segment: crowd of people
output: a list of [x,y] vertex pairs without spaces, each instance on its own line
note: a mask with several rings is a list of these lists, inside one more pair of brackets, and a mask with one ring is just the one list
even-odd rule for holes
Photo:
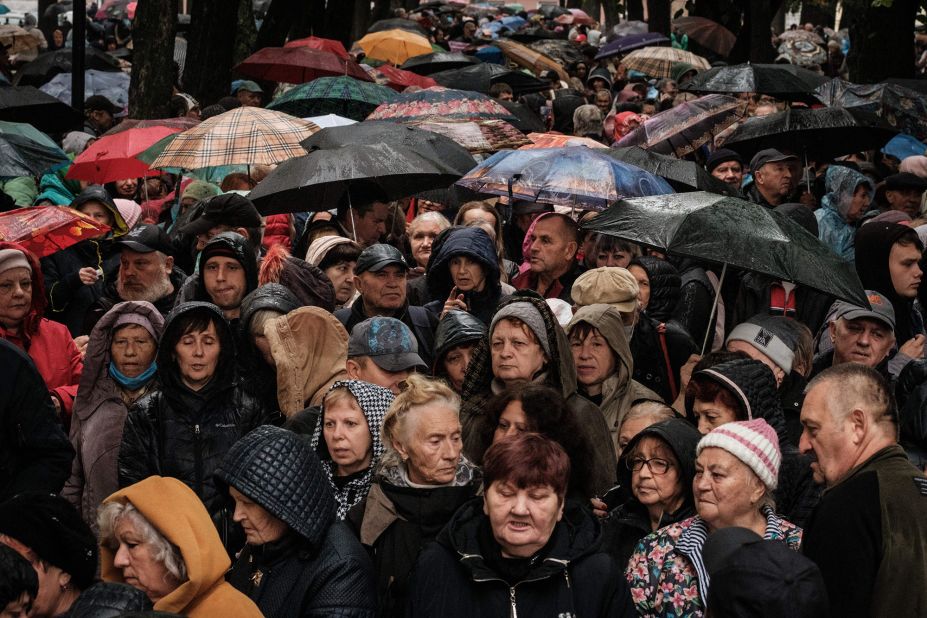
[[[238,616],[917,616],[927,605],[927,331],[924,323],[927,156],[864,151],[810,165],[793,153],[763,148],[749,160],[717,143],[694,158],[747,207],[780,212],[854,266],[869,302],[864,306],[758,273],[674,255],[584,228],[597,213],[487,195],[463,203],[452,187],[399,200],[342,201],[327,211],[264,216],[247,195],[270,171],[231,172],[218,184],[163,175],[96,185],[66,179],[66,170],[7,181],[0,187],[17,206],[66,205],[107,226],[109,233],[42,256],[15,242],[0,242],[0,593],[0,616],[68,617],[131,615]],[[552,131],[612,144],[652,116],[694,97],[677,88],[698,70],[681,65],[677,79],[654,80],[594,55],[604,36],[593,26],[572,26],[564,34],[587,59],[567,66],[568,82],[551,73],[551,90],[520,98]],[[231,96],[205,107],[179,90],[172,99],[178,116],[209,116],[237,107],[266,103],[261,85],[237,80]],[[75,155],[116,124],[122,111],[104,97],[90,97],[84,130],[63,135],[63,146]],[[479,42],[489,22],[420,12],[436,46]],[[792,103],[745,92],[751,116],[788,108]],[[531,23],[554,32],[560,22],[542,17]],[[512,89],[498,87],[493,96],[510,101]]]

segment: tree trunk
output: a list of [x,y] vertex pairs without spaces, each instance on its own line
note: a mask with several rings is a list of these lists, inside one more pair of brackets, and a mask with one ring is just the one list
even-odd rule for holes
[[184,77],[189,90],[200,102],[205,107],[230,94],[230,73],[232,65],[238,15],[237,11],[228,10],[228,0],[195,0],[191,17],[191,29]]
[[[351,37],[351,42],[356,41],[363,37],[371,22],[369,22],[370,14],[369,0],[355,0],[352,18]],[[416,5],[419,3],[416,1]]]
[[628,0],[626,4],[627,16],[627,20],[630,21],[635,20],[640,21],[644,19],[643,0]]
[[272,0],[256,38],[255,49],[260,49],[266,47],[278,47],[283,46],[294,25],[300,22],[303,2],[299,0]]
[[233,55],[233,66],[238,64],[253,53],[257,36],[257,31],[254,18],[252,0],[238,0],[237,27],[235,33],[235,43]]
[[133,31],[133,38],[135,51],[129,93],[129,116],[140,119],[163,118],[169,116],[169,103],[172,93],[174,70],[173,52],[176,29],[177,0],[139,0],[137,7]]
[[354,6],[356,1],[367,1],[365,0],[337,0],[333,2],[330,0],[326,17],[326,30],[328,37],[341,41],[347,49],[352,41],[352,24],[354,16]]
[[744,5],[743,26],[728,59],[730,64],[747,62],[758,63],[771,63],[775,58],[775,51],[772,46],[770,28],[773,16],[781,4],[783,0],[751,0]]
[[648,25],[650,31],[660,33],[669,36],[671,32],[671,9],[670,0],[648,0]]
[[890,77],[911,78],[915,77],[913,37],[899,34],[908,33],[915,22],[917,4],[916,0],[893,0],[890,7],[871,7],[867,1],[863,7],[857,2],[844,1],[844,22],[849,25],[849,33],[852,43],[847,59],[850,80],[857,83],[876,83]]
[[48,8],[56,4],[56,0],[38,0],[38,6],[37,17],[39,27],[45,35],[47,40],[51,43],[51,33],[58,26],[57,17],[52,17],[46,18],[45,13]]

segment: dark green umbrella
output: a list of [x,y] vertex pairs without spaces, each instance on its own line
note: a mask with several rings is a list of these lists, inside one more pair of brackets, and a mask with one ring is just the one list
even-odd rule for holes
[[22,136],[4,132],[0,137],[0,177],[8,178],[12,177],[27,176],[39,177],[47,172],[70,164],[70,160],[60,148],[47,145]]
[[363,82],[347,76],[322,77],[296,87],[288,91],[268,105],[268,109],[284,112],[301,118],[331,114],[335,114],[356,120],[362,121],[381,104],[396,99],[397,93],[389,88],[372,82]]
[[852,263],[846,262],[818,239],[785,215],[743,200],[702,192],[696,192],[620,200],[602,214],[583,225],[584,229],[632,241],[672,254],[723,264],[722,283],[728,265],[812,288],[863,307],[869,306],[866,294]]
[[727,184],[709,174],[703,167],[692,161],[661,154],[635,146],[629,147],[613,148],[603,152],[618,160],[631,164],[663,178],[678,192],[704,191],[734,197],[739,197],[739,193],[734,190]]

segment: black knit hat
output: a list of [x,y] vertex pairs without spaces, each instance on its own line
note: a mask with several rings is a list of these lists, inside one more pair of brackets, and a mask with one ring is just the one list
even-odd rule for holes
[[0,534],[5,534],[32,549],[41,559],[71,575],[73,584],[81,591],[87,588],[95,581],[98,559],[97,540],[91,530],[68,501],[58,495],[35,491],[21,493],[0,504]]

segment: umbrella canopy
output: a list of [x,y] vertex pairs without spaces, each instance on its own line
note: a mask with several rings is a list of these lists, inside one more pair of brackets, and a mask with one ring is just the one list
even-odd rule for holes
[[431,75],[438,72],[466,67],[480,63],[479,59],[460,53],[455,53],[443,51],[419,55],[411,58],[402,64],[399,68],[403,70],[412,72],[421,75]]
[[332,149],[312,150],[306,155],[285,161],[266,177],[249,196],[263,215],[332,209],[344,199],[358,205],[375,201],[386,201],[403,198],[421,191],[447,187],[461,175],[441,161],[424,156],[409,148],[394,144],[378,142],[365,144],[351,144]]
[[683,90],[698,93],[760,93],[787,100],[800,100],[813,99],[815,89],[828,81],[826,77],[790,64],[746,64],[718,67],[701,72],[684,84]]
[[82,124],[82,119],[79,113],[71,107],[56,98],[30,86],[17,87],[11,86],[0,88],[0,120],[28,123],[47,133],[58,133],[68,131]]
[[510,32],[505,36],[521,43],[530,43],[543,40],[551,40],[560,38],[558,34],[546,29],[541,26],[523,28],[516,32]]
[[280,112],[252,107],[241,107],[210,118],[193,128],[173,136],[170,142],[151,164],[152,168],[169,168],[181,170],[192,170],[209,167],[238,164],[257,165],[272,165],[306,153],[298,143],[320,129],[316,125]]
[[514,120],[510,112],[491,98],[476,92],[449,89],[441,87],[433,87],[420,91],[397,95],[393,101],[380,105],[367,119],[374,120],[414,121],[435,118],[447,120],[468,120],[491,119]]
[[777,49],[779,56],[775,59],[780,62],[784,60],[794,65],[803,66],[811,68],[819,67],[827,61],[827,51],[821,46],[809,41],[797,40],[799,41],[785,41],[781,43]]
[[672,76],[672,66],[677,63],[687,63],[699,70],[705,70],[711,68],[710,63],[704,58],[687,51],[670,47],[645,47],[633,51],[622,59],[622,63],[629,69],[637,70],[651,77],[660,78],[667,78]]
[[864,307],[868,306],[867,298],[853,265],[845,261],[805,229],[782,214],[739,199],[701,192],[622,200],[601,215],[583,225],[584,229],[618,237],[674,254],[732,266],[813,288]]
[[257,51],[235,67],[235,71],[244,76],[259,80],[292,83],[305,83],[321,77],[332,76],[349,76],[362,81],[372,81],[365,71],[352,60],[346,60],[331,52],[318,50],[307,47],[266,47]]
[[30,124],[22,123],[0,121],[0,133],[20,136],[42,145],[55,149],[60,148],[49,136],[40,131]]
[[128,118],[124,119],[104,134],[104,137],[132,129],[146,129],[156,127],[165,127],[182,131],[196,126],[200,124],[200,120],[187,117],[174,117],[176,118],[153,119],[136,119]]
[[597,150],[580,146],[574,147],[509,151],[498,152],[487,159],[458,181],[459,185],[477,192],[512,197],[516,199],[573,207],[580,209],[603,210],[611,203],[624,197],[667,194],[673,191],[666,181],[639,168],[619,161]]
[[[105,72],[94,70],[89,70],[84,72],[85,97],[96,95],[104,96],[116,105],[123,108],[128,107],[128,94],[131,78],[129,74],[122,72]],[[66,104],[70,105],[72,98],[72,73],[59,73],[46,83],[40,87],[41,91],[54,97]]]
[[801,28],[793,30],[787,30],[778,36],[780,41],[808,41],[820,45],[824,43],[823,39],[816,33],[812,31],[807,31]]
[[498,83],[505,83],[511,87],[516,97],[526,93],[537,92],[548,89],[550,84],[524,72],[511,70],[503,66],[494,64],[481,63],[472,66],[432,74],[432,78],[439,84],[448,88],[473,91],[488,94],[492,86]]
[[298,117],[329,114],[335,114],[359,121],[363,120],[381,104],[394,100],[397,96],[393,90],[379,84],[358,81],[350,77],[324,77],[291,89],[268,105],[268,109],[286,113]]
[[110,231],[109,227],[76,210],[62,206],[37,206],[6,211],[0,214],[0,240],[15,242],[41,258],[67,248],[84,240],[101,237]]
[[927,145],[908,134],[899,134],[889,140],[881,150],[884,154],[897,158],[899,162],[910,156],[918,156],[927,154]]
[[879,116],[895,129],[920,138],[927,136],[927,96],[903,86],[891,84],[855,84],[836,78],[819,86],[814,95],[827,106],[853,108],[874,113]]
[[639,34],[633,34],[616,38],[602,46],[595,58],[600,59],[611,57],[627,53],[636,49],[668,43],[669,39],[664,35],[660,33],[650,32]]
[[692,153],[701,146],[711,141],[716,135],[742,118],[746,111],[747,102],[725,95],[713,94],[680,104],[653,116],[619,140],[615,146],[637,146],[660,153],[682,157]]
[[129,129],[110,135],[104,135],[93,143],[82,153],[75,158],[65,177],[71,179],[85,180],[95,184],[103,184],[125,178],[138,178],[159,173],[135,157],[168,135],[179,133],[181,128],[158,127]]
[[23,176],[39,177],[51,170],[68,165],[71,161],[64,152],[56,146],[38,142],[23,136],[10,133],[1,133],[0,138],[0,177],[8,178]]
[[328,128],[356,124],[358,121],[333,114],[326,114],[328,115],[309,117],[303,119],[307,121],[311,122],[323,129]]
[[870,149],[881,148],[898,132],[874,114],[851,108],[824,108],[815,110],[796,108],[790,108],[783,112],[747,119],[726,137],[724,146],[735,150],[748,160],[761,149],[773,148],[794,153],[805,153],[818,159],[826,159]]
[[410,71],[405,71],[385,64],[378,67],[369,67],[369,72],[377,83],[384,85],[396,91],[401,92],[410,86],[417,86],[423,89],[438,85],[438,84],[433,78],[419,75]]
[[394,18],[392,19],[385,19],[374,22],[367,30],[368,33],[375,33],[397,29],[415,33],[424,36],[428,35],[426,29],[416,21],[403,18]]
[[[72,65],[72,49],[62,49],[40,54],[33,60],[27,63],[17,71],[13,81],[14,85],[32,85],[37,87],[48,82],[51,78],[60,73],[70,73]],[[119,60],[107,53],[88,46],[85,53],[85,70],[116,73],[121,72],[121,66]]]
[[582,10],[577,8],[570,8],[568,14],[561,15],[554,18],[555,23],[567,25],[573,24],[584,25],[591,25],[595,23],[595,20]]
[[527,135],[529,143],[520,147],[520,149],[556,148],[575,146],[585,146],[589,148],[607,149],[605,145],[592,139],[575,136],[556,133],[546,133],[532,132]]
[[7,52],[10,56],[35,50],[40,46],[39,40],[28,31],[21,27],[9,24],[0,25],[0,43],[7,48]]
[[633,34],[640,34],[648,32],[649,28],[647,23],[639,20],[629,20],[617,24],[611,29],[615,36],[625,36]]
[[[131,0],[105,0],[98,9],[95,15],[97,20],[115,19],[119,20],[129,17],[131,20],[130,11],[130,5],[137,4]],[[134,16],[134,9],[131,14]]]
[[399,65],[414,56],[431,53],[433,51],[430,43],[426,37],[411,31],[396,29],[373,32],[366,35],[355,43],[363,50],[367,57]]
[[480,121],[469,121],[449,122],[427,121],[416,123],[416,127],[446,136],[462,146],[471,153],[478,154],[492,153],[504,149],[514,149],[526,144],[530,144],[530,140],[515,127],[503,120],[484,120]]
[[533,132],[542,133],[547,131],[547,127],[538,115],[526,106],[514,101],[500,101],[497,102],[512,114],[515,119],[508,121],[514,126],[523,133],[527,134]]
[[635,146],[616,148],[608,150],[608,154],[616,159],[638,167],[663,178],[678,192],[687,192],[696,190],[737,197],[736,193],[727,185],[707,172],[704,167],[693,161],[660,154]]
[[705,17],[690,16],[673,19],[673,26],[677,28],[691,39],[703,47],[725,57],[729,54],[736,41],[736,36],[728,29],[722,25]]
[[513,41],[504,39],[500,39],[494,42],[503,52],[508,59],[520,66],[534,71],[538,73],[542,71],[553,71],[564,81],[569,81],[569,77],[561,64],[552,58],[529,47]]
[[584,62],[585,58],[581,51],[570,41],[563,39],[546,39],[527,43],[527,47],[548,57],[566,66],[580,62]]
[[288,48],[295,47],[304,47],[321,51],[325,51],[333,53],[345,60],[349,60],[351,58],[344,46],[340,41],[312,36],[307,37],[286,42],[284,47]]

